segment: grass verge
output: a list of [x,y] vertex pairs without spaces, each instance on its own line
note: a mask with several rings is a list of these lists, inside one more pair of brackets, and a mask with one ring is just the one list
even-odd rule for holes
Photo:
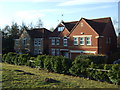
[[[89,80],[83,78],[71,76],[66,75],[62,74],[53,73],[49,73],[45,70],[40,70],[33,68],[32,68],[25,66],[18,66],[4,63],[0,63],[0,67],[2,64],[2,70],[0,70],[0,72],[2,75],[2,82],[0,80],[0,84],[1,82],[2,84],[2,88],[119,88],[120,86],[118,85],[108,84],[110,83],[105,82],[101,82],[97,81]],[[56,80],[59,82],[51,83],[45,82],[45,78],[51,78]]]

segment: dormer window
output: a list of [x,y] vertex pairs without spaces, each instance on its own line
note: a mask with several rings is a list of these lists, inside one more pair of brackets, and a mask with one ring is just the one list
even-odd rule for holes
[[64,27],[62,26],[60,27],[58,27],[58,31],[63,31]]

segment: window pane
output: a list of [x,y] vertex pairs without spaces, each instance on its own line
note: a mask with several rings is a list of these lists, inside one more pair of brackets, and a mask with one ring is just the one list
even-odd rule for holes
[[80,45],[84,45],[84,37],[80,37]]
[[55,45],[55,39],[52,39],[52,45]]
[[63,42],[64,46],[67,46],[67,39],[64,39]]
[[78,38],[76,36],[74,39],[74,45],[78,45]]
[[91,37],[86,37],[86,45],[91,45]]

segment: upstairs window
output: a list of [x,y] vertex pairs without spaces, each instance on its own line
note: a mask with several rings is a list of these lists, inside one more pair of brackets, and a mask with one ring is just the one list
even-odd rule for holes
[[78,37],[74,37],[74,45],[78,45]]
[[84,45],[84,37],[80,37],[80,45]]
[[55,39],[52,39],[52,45],[55,45]]
[[41,44],[41,38],[35,38],[34,41],[34,46],[41,46],[42,42]]
[[67,38],[64,38],[63,43],[64,46],[67,46]]
[[23,40],[23,44],[26,45],[27,43],[27,39],[25,37]]
[[59,40],[57,38],[56,43],[56,45],[59,45]]
[[91,45],[91,37],[86,37],[86,45]]
[[17,40],[15,40],[15,44],[18,45],[19,45],[19,41]]
[[58,27],[58,31],[63,31],[64,27],[62,26],[60,27]]
[[37,40],[34,40],[34,46],[37,46]]
[[41,40],[38,40],[38,46],[41,46]]

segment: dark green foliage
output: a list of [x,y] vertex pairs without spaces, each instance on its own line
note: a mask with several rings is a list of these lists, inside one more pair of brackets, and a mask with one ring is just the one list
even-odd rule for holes
[[52,61],[51,57],[53,56],[46,56],[44,63],[44,68],[51,72],[53,72],[52,67],[51,61]]
[[120,84],[120,64],[114,64],[113,66],[112,64],[112,69],[108,74],[109,77],[111,81],[115,84]]
[[9,52],[6,56],[5,61],[6,62],[10,64],[14,64],[14,60],[16,55],[17,54],[13,52]]
[[52,64],[53,65],[51,65],[54,72],[61,73],[69,73],[69,69],[71,66],[71,60],[66,58],[62,56],[58,56],[50,58],[53,60],[51,60]]
[[46,57],[46,55],[38,55],[35,61],[35,66],[40,68],[44,68],[44,61]]
[[5,61],[7,54],[2,54],[2,62],[6,62]]
[[89,62],[88,63],[92,62],[96,64],[104,64],[106,61],[106,56],[100,55],[86,55],[82,54],[77,57],[75,58],[78,59],[89,59]]
[[35,63],[36,59],[36,57],[30,57],[30,60],[27,60],[27,65],[31,67],[36,67]]
[[85,75],[86,75],[86,70],[90,63],[90,59],[86,58],[80,58],[80,56],[78,56],[78,58],[77,56],[73,62],[72,61],[72,66],[69,71],[70,71],[71,74],[79,76],[80,74]]

